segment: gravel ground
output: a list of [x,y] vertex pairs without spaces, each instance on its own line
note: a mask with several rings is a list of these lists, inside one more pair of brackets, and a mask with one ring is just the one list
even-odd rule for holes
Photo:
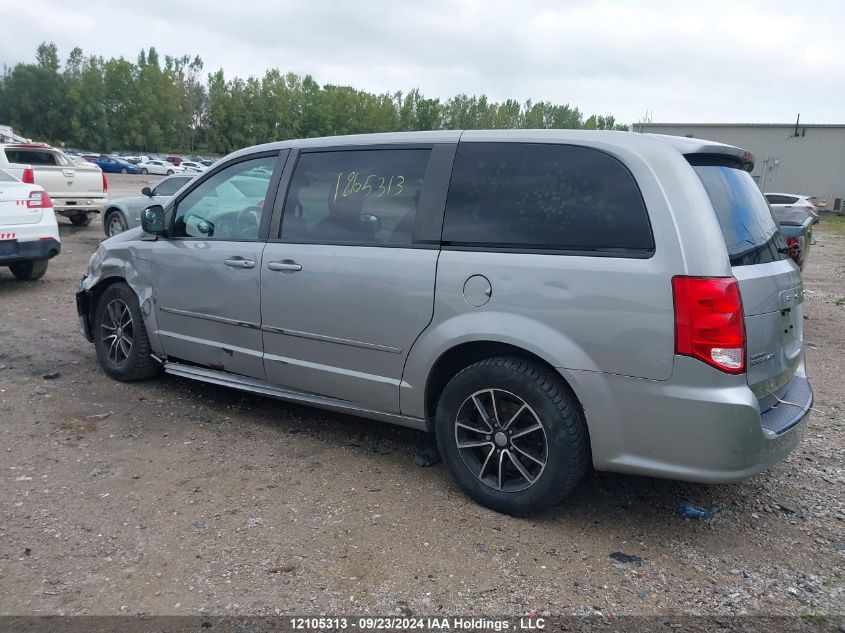
[[[471,503],[451,481],[443,465],[420,469],[412,463],[415,452],[429,440],[421,433],[256,397],[167,376],[136,384],[114,383],[99,370],[93,348],[78,332],[73,296],[75,283],[102,234],[99,220],[80,230],[62,220],[63,251],[39,282],[17,283],[5,268],[0,273],[0,510],[0,614],[277,614],[544,614],[841,614],[845,611],[845,538],[843,384],[845,337],[845,223],[823,220],[805,276],[807,361],[817,403],[804,443],[791,457],[768,472],[736,485],[709,486],[593,472],[567,504],[530,521],[500,515]],[[675,510],[682,499],[721,509],[711,520],[684,520]],[[133,194],[155,178],[110,176],[111,196]]]

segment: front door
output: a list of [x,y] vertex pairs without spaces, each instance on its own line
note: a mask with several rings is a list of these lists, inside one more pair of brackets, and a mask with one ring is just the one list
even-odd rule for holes
[[411,346],[432,319],[435,274],[439,250],[435,240],[422,240],[418,229],[426,208],[438,205],[426,178],[433,148],[410,148],[301,152],[292,173],[282,216],[280,239],[270,241],[265,249],[261,264],[262,321],[267,379],[280,387],[352,401],[378,411],[399,412],[399,391],[404,363]]
[[260,323],[260,264],[266,238],[269,208],[265,211],[265,200],[274,170],[279,162],[278,152],[233,163],[203,180],[176,201],[170,238],[156,241],[153,260],[155,278],[154,299],[159,336],[168,358],[190,362],[212,368],[258,378],[264,377]]

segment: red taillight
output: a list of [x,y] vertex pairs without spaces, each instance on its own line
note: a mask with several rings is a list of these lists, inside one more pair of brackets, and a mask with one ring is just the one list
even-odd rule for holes
[[102,185],[103,191],[105,194],[108,190],[108,184],[105,173],[101,171],[102,181]]
[[30,193],[26,206],[31,209],[42,208],[52,208],[53,204],[52,201],[47,193],[42,191],[34,191]]
[[738,283],[734,277],[695,277],[677,276],[672,279],[674,299],[676,333],[675,348],[676,354],[694,357],[722,371],[732,374],[742,374],[746,368],[746,344],[742,304]]
[[25,168],[22,175],[22,182],[28,184],[34,184],[34,174],[32,168]]
[[794,236],[787,239],[787,245],[790,257],[794,260],[796,264],[801,265],[804,240],[803,237]]

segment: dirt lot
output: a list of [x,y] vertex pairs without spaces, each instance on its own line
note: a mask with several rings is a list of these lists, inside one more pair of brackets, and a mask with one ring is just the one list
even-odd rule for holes
[[[462,495],[442,465],[422,469],[413,464],[414,453],[427,441],[420,433],[273,401],[167,376],[137,384],[114,383],[99,370],[92,347],[78,332],[73,296],[75,285],[103,232],[99,220],[80,230],[61,219],[63,251],[40,282],[17,283],[5,268],[0,273],[0,476],[0,614],[232,613],[519,614],[532,611],[568,614],[706,614],[841,614],[845,609],[845,426],[842,415],[845,386],[845,222],[823,221],[805,276],[808,299],[806,329],[808,368],[818,399],[805,442],[785,463],[744,483],[708,486],[600,473],[591,475],[567,504],[538,519],[513,519],[481,508]],[[684,499],[722,510],[709,520],[687,520],[677,515],[676,505]],[[155,178],[111,176],[111,196],[136,192]],[[640,557],[626,564],[609,557],[614,551]]]

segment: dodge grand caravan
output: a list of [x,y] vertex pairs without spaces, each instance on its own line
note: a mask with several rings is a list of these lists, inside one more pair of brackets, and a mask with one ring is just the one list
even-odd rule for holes
[[76,299],[82,327],[107,375],[125,381],[150,377],[158,371],[433,432],[443,458],[458,484],[477,502],[514,516],[540,512],[572,492],[588,468],[704,482],[727,482],[749,477],[782,459],[800,442],[813,395],[805,374],[802,347],[803,283],[765,199],[749,176],[754,157],[742,149],[695,139],[617,132],[521,130],[386,134],[286,141],[241,150],[220,161],[164,205],[145,209],[141,226],[104,241],[91,257]]

